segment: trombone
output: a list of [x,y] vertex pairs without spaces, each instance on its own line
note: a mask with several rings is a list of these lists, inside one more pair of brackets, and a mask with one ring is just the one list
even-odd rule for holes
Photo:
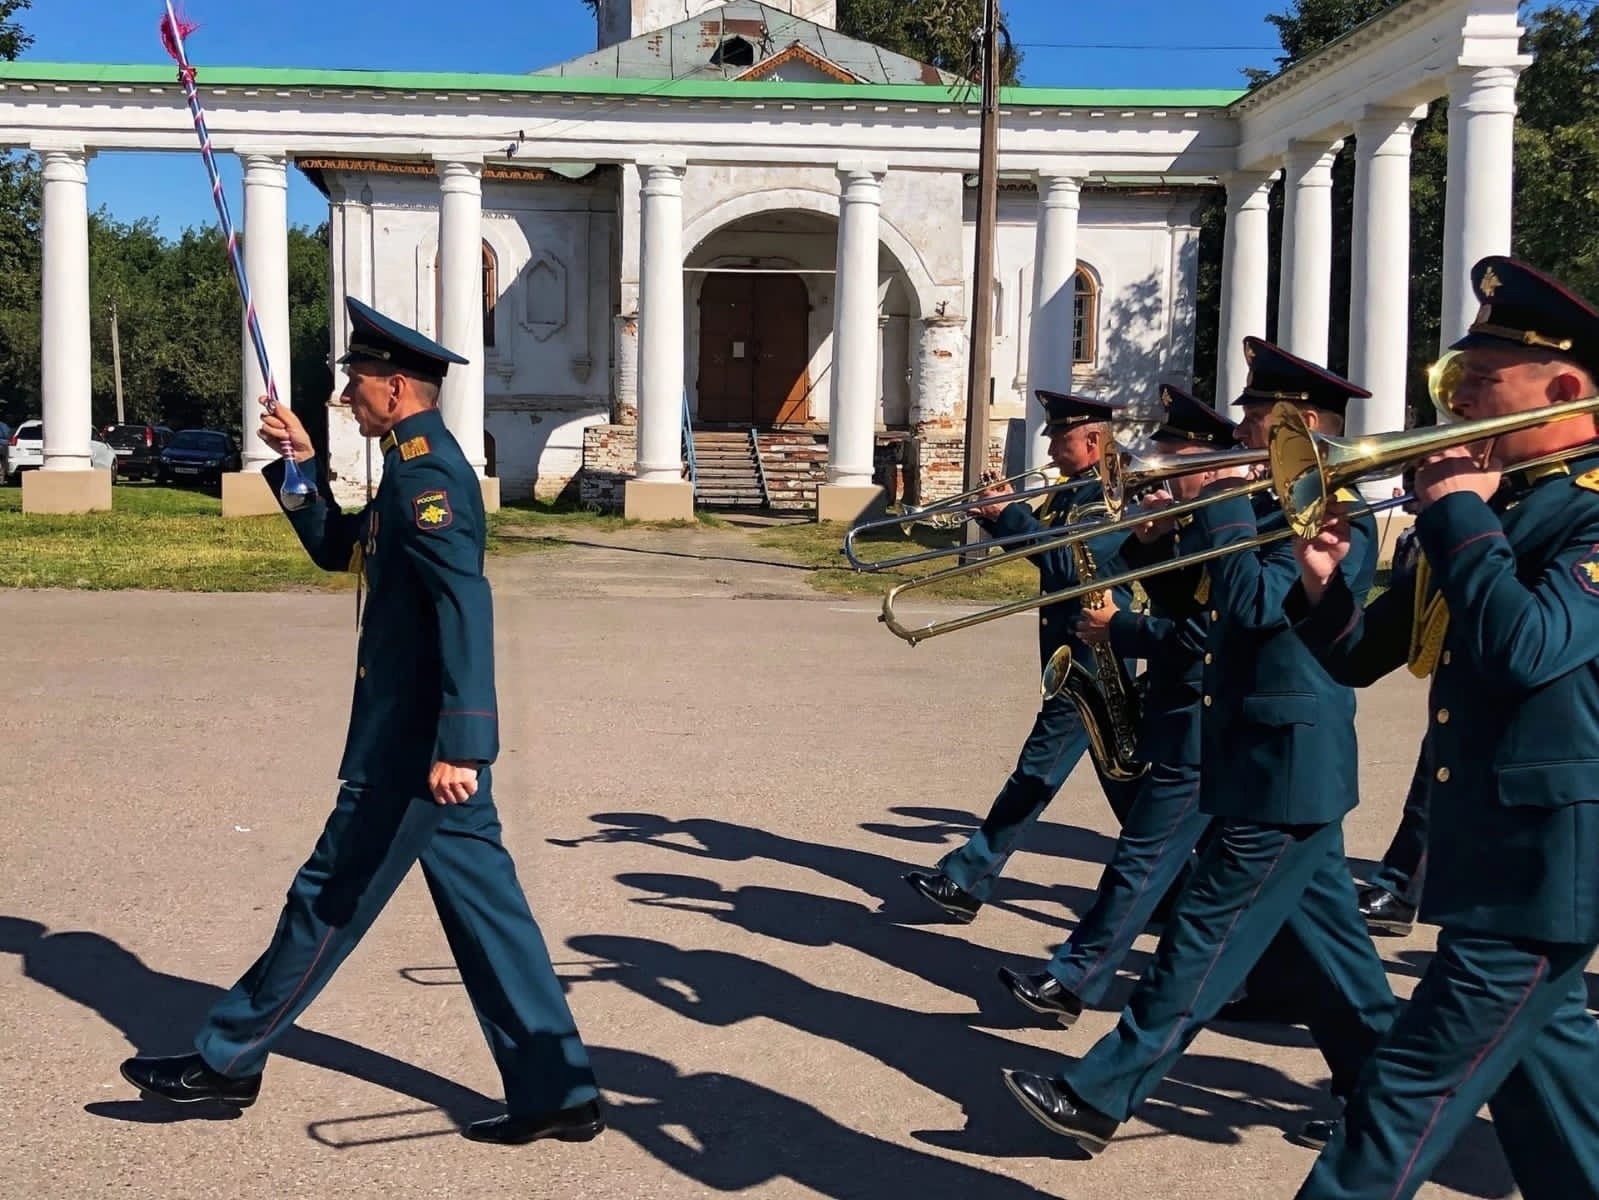
[[[1468,422],[1357,438],[1335,437],[1311,432],[1298,408],[1287,402],[1277,404],[1271,414],[1268,452],[1270,478],[1201,497],[1192,502],[1083,529],[1033,535],[1045,542],[1022,553],[1037,554],[1077,540],[1117,532],[1152,519],[1175,516],[1216,502],[1271,488],[1286,518],[1286,527],[1242,541],[1174,558],[1161,563],[916,628],[905,626],[893,613],[893,602],[904,592],[965,571],[955,567],[896,586],[885,595],[880,620],[896,635],[911,644],[983,623],[1081,597],[1087,593],[1117,589],[1157,574],[1205,563],[1241,550],[1257,548],[1290,536],[1311,537],[1322,528],[1329,503],[1341,487],[1440,451],[1546,424],[1599,412],[1599,395],[1526,412]],[[1592,441],[1505,468],[1518,471],[1558,462],[1595,450]],[[1352,511],[1351,517],[1374,515],[1411,501],[1407,494]],[[965,565],[974,569],[992,565],[991,561]],[[1206,456],[1182,456],[1193,462]]]
[[[914,523],[925,523],[936,529],[957,529],[969,519],[965,514],[978,503],[985,492],[1013,485],[1035,475],[1046,482],[1042,485],[1005,494],[994,499],[1010,503],[1072,491],[1093,480],[1053,480],[1046,469],[1039,466],[999,480],[986,483],[930,505],[909,508],[900,516],[879,518],[857,524],[847,532],[844,542],[844,553],[855,570],[868,573],[881,572],[932,559],[970,553],[971,547],[937,548],[916,553],[873,560],[860,559],[855,548],[856,539],[862,534],[897,527],[903,530]],[[1036,538],[1036,531],[989,540],[987,546],[998,547]]]

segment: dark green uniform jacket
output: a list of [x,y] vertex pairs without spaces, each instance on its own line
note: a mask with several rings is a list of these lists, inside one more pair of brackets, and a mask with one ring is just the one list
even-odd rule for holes
[[1565,471],[1532,479],[1511,475],[1490,504],[1470,494],[1447,495],[1420,515],[1416,526],[1424,557],[1415,585],[1388,591],[1363,613],[1349,589],[1335,584],[1307,615],[1302,591],[1294,598],[1301,634],[1340,679],[1364,687],[1409,660],[1418,674],[1432,670],[1428,729],[1435,773],[1429,794],[1428,871],[1421,916],[1430,923],[1497,936],[1571,943],[1599,941],[1599,490],[1599,447]]
[[[499,746],[494,674],[492,601],[484,571],[485,519],[479,482],[436,409],[405,418],[384,441],[383,477],[373,500],[358,512],[343,513],[320,481],[317,500],[287,515],[312,559],[326,571],[364,571],[367,590],[360,631],[352,709],[340,777],[352,783],[420,787],[434,761],[485,764],[495,761]],[[282,461],[265,470],[274,489],[281,485]],[[315,479],[313,463],[301,464]]]
[[[1202,697],[1202,810],[1213,815],[1266,824],[1325,824],[1339,819],[1358,802],[1358,759],[1352,690],[1334,680],[1293,630],[1283,604],[1299,575],[1291,537],[1255,549],[1237,551],[1206,563],[1208,584],[1200,589],[1209,617]],[[1234,497],[1202,507],[1179,539],[1184,553],[1246,541],[1256,535],[1284,529],[1287,523],[1274,499]],[[1377,543],[1373,518],[1356,520],[1352,547],[1342,570],[1352,594],[1365,596],[1374,577]]]
[[[1082,484],[1069,492],[1050,494],[1037,514],[1024,502],[1008,504],[994,522],[980,522],[993,537],[1008,537],[1067,525],[1072,508],[1102,501],[1103,491],[1097,480],[1097,466],[1072,476],[1070,481]],[[1041,665],[1063,644],[1071,643],[1074,657],[1091,671],[1096,671],[1095,658],[1075,634],[1076,621],[1081,610],[1081,599],[1049,604],[1039,611],[1039,633]],[[1040,593],[1050,593],[1078,585],[1079,577],[1071,546],[1063,546],[1043,552],[1030,559],[1040,571]],[[1125,570],[1118,555],[1125,535],[1090,539],[1086,546],[1094,561],[1096,579]],[[1131,588],[1121,588],[1113,593],[1118,607],[1125,609],[1130,605]],[[1025,548],[1028,542],[1006,547],[1010,551]]]

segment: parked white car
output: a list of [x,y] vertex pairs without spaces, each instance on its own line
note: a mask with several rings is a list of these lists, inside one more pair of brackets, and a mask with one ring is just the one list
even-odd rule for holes
[[[6,470],[9,481],[18,481],[21,471],[43,467],[43,422],[37,419],[23,421],[12,434],[6,445]],[[118,459],[115,451],[98,430],[90,429],[90,458],[92,468],[110,470],[113,482],[118,480]]]

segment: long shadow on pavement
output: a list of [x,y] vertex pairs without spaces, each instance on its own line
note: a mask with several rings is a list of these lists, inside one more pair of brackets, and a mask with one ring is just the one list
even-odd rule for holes
[[[154,970],[114,940],[86,930],[50,933],[44,925],[28,919],[0,915],[0,952],[20,956],[24,976],[100,1015],[130,1042],[135,1054],[186,1053],[191,1047],[184,1039],[224,991],[218,987]],[[408,1063],[339,1038],[294,1027],[284,1037],[277,1052],[302,1062],[345,1074],[414,1098],[445,1113],[458,1125],[495,1114],[503,1106],[472,1089]],[[86,1104],[85,1109],[94,1115],[136,1123],[154,1123],[235,1116],[237,1111],[202,1105],[179,1108],[139,1099]]]
[[[882,914],[895,922],[922,923],[941,920],[935,910],[911,891],[901,878],[908,864],[867,851],[806,841],[770,831],[711,818],[674,819],[643,812],[594,813],[590,818],[599,828],[593,833],[570,839],[549,838],[549,844],[572,849],[584,845],[634,844],[647,845],[700,859],[734,862],[762,859],[802,867],[851,886],[882,902]],[[1077,912],[1094,898],[1091,890],[1069,886],[1045,887],[1018,880],[1003,880],[999,897],[987,907],[1009,911],[1045,925],[1070,927],[1073,922],[1021,906],[1026,902],[1067,906]]]

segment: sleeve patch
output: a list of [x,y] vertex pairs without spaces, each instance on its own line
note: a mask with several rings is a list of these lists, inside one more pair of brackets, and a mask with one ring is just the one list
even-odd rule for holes
[[1590,595],[1599,596],[1599,543],[1590,548],[1586,555],[1574,564],[1573,572],[1578,583]]
[[426,436],[418,435],[400,444],[398,448],[403,461],[408,461],[426,455],[431,451]]
[[426,531],[434,531],[444,529],[453,523],[453,514],[446,491],[431,489],[414,497],[412,502],[415,525]]

